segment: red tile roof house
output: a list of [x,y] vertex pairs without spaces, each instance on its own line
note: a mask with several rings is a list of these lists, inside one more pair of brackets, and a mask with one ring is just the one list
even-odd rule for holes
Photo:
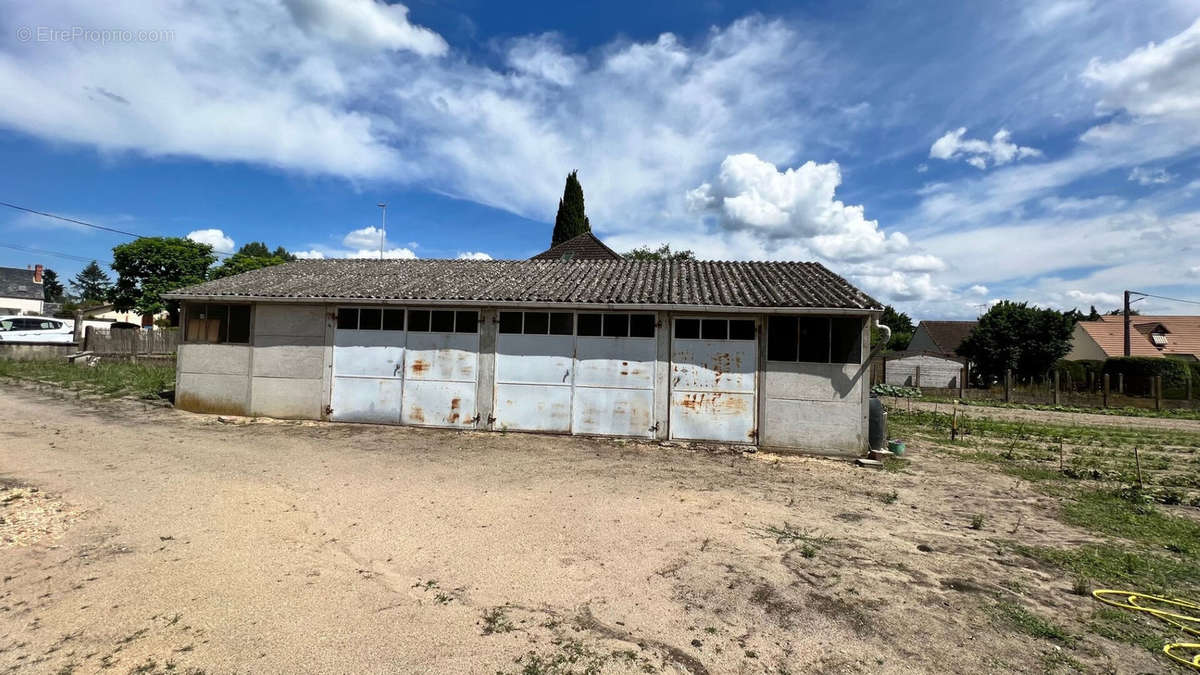
[[191,411],[286,418],[721,442],[853,456],[867,449],[870,324],[882,312],[881,304],[818,263],[595,260],[301,260],[191,286],[165,296],[182,302],[183,340],[178,349],[176,405]]
[[[1130,321],[1130,355],[1142,357],[1164,357],[1192,361],[1200,360],[1200,316],[1131,316]],[[1119,315],[1104,315],[1097,321],[1081,321],[1076,324],[1072,338],[1072,348],[1066,358],[1070,360],[1102,360],[1107,358],[1124,356],[1124,318]]]

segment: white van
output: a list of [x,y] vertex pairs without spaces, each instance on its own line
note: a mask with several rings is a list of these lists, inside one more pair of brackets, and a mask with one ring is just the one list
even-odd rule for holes
[[46,317],[30,316],[7,315],[0,317],[0,342],[51,343],[73,343],[73,322]]

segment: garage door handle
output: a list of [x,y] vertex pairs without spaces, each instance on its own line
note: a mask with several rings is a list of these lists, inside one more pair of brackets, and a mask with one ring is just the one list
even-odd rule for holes
[[562,382],[566,382],[570,374],[570,370],[569,369],[564,372],[564,375],[562,379]]

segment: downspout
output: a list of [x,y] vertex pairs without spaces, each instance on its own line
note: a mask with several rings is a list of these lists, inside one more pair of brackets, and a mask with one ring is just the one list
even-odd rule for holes
[[879,317],[874,318],[875,327],[884,333],[883,338],[878,346],[873,349],[870,353],[867,360],[868,362],[882,351],[887,345],[891,338],[892,332],[889,326],[879,323]]

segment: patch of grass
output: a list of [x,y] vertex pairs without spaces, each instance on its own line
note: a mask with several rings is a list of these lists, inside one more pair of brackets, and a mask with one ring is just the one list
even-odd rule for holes
[[1031,612],[1019,604],[1006,600],[999,600],[989,608],[992,615],[1002,623],[1020,632],[1036,638],[1052,640],[1069,645],[1077,639],[1064,628],[1050,621]]
[[611,664],[623,664],[626,669],[636,667],[643,672],[651,673],[659,671],[648,659],[639,657],[634,650],[616,650],[608,652],[593,648],[577,640],[567,640],[557,639],[553,641],[555,649],[541,653],[530,651],[516,658],[515,662],[521,666],[520,675],[572,675],[576,674],[595,675],[606,671]]
[[1200,593],[1200,562],[1194,556],[1184,559],[1142,551],[1133,550],[1129,547],[1104,543],[1085,545],[1070,549],[1012,544],[1012,549],[1018,553],[1061,569],[1076,576],[1085,577],[1105,586],[1127,588],[1154,594],[1184,595]]
[[883,493],[880,497],[881,501],[885,504],[889,505],[895,503],[899,498],[898,492],[895,490],[890,491],[892,492],[887,493]]
[[1090,491],[1081,493],[1073,500],[1064,505],[1062,511],[1063,520],[1067,523],[1184,555],[1200,555],[1200,523],[1190,519],[1165,514],[1142,498],[1136,492],[1127,494],[1111,491]]
[[482,626],[481,631],[483,635],[490,635],[511,632],[514,628],[513,623],[508,616],[504,607],[494,607],[484,611],[482,617]]
[[974,530],[981,530],[985,527],[986,517],[984,514],[974,514],[971,519],[970,528]]
[[887,471],[893,473],[897,473],[901,472],[907,468],[911,462],[906,459],[895,457],[885,457],[883,460],[883,468]]
[[803,544],[818,550],[824,545],[831,543],[833,539],[827,536],[815,534],[810,530],[798,528],[785,521],[782,526],[767,526],[754,531],[761,537],[772,539],[781,544]]
[[70,364],[63,360],[29,361],[16,361],[0,358],[0,376],[50,383],[73,390],[110,397],[132,396],[149,399],[159,398],[159,393],[174,388],[175,374],[175,365],[159,363],[102,362],[92,366]]
[[1109,607],[1102,607],[1095,610],[1088,626],[1092,633],[1116,642],[1141,647],[1157,656],[1161,656],[1161,650],[1164,643],[1164,624],[1159,623],[1155,626],[1151,626],[1135,612]]
[[1064,668],[1074,672],[1087,672],[1085,666],[1075,658],[1064,652],[1056,649],[1043,654],[1041,660],[1044,671],[1048,673],[1055,673]]

